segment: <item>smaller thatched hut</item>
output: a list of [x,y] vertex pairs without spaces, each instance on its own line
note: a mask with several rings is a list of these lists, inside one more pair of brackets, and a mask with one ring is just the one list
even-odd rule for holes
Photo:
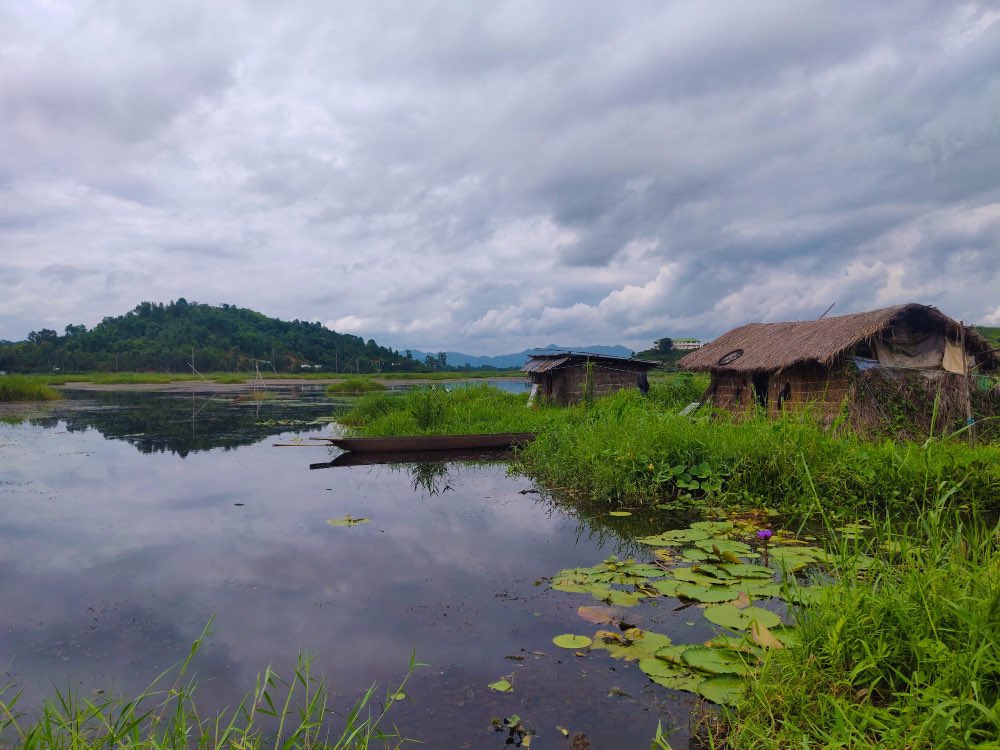
[[567,405],[589,398],[595,398],[629,387],[636,387],[646,382],[646,373],[660,364],[656,362],[582,352],[559,352],[531,355],[522,369],[538,389],[539,397],[546,402]]
[[[979,333],[929,306],[910,304],[805,322],[753,323],[737,327],[679,361],[685,369],[711,372],[710,404],[733,412],[762,407],[772,416],[785,409],[811,405],[829,420],[846,407],[856,426],[883,424],[899,417],[901,409],[919,425],[926,425],[937,395],[942,419],[965,421],[971,410],[970,377],[997,369],[998,357]],[[893,407],[887,405],[893,395],[901,397]]]

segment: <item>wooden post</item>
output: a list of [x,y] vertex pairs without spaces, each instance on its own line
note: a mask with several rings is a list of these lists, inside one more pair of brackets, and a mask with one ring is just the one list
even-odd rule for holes
[[965,397],[966,423],[969,433],[969,441],[970,445],[974,445],[976,440],[976,429],[971,407],[970,383],[970,379],[968,367],[968,357],[966,353],[966,346],[964,321],[960,321],[960,340],[964,383],[965,387]]

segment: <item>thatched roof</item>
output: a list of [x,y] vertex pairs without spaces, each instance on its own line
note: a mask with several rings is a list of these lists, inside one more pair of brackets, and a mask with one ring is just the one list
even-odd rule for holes
[[591,362],[599,369],[625,369],[639,371],[646,371],[660,366],[661,362],[583,352],[564,351],[550,354],[532,354],[521,370],[527,373],[540,373],[549,372],[566,367],[573,367]]
[[[828,366],[857,345],[872,338],[896,322],[905,319],[931,327],[941,327],[953,337],[959,333],[961,324],[932,307],[912,303],[869,311],[802,322],[752,323],[735,328],[681,359],[679,364],[686,369],[700,371],[708,370],[746,372],[774,371],[809,362]],[[966,346],[969,351],[979,354],[989,352],[990,344],[971,327],[966,327]]]

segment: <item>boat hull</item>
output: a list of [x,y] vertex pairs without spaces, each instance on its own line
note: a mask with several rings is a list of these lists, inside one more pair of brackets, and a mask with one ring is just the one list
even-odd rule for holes
[[414,436],[375,438],[326,438],[330,444],[347,451],[362,453],[401,453],[419,451],[496,450],[507,449],[530,442],[535,438],[535,433],[503,433],[502,434],[468,435]]

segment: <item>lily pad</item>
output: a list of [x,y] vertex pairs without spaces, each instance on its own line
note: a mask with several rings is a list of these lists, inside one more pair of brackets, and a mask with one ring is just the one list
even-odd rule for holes
[[352,527],[364,523],[370,522],[370,519],[361,517],[355,518],[349,514],[341,518],[333,519],[329,519],[327,523],[334,526],[347,527]]
[[703,530],[714,536],[724,534],[730,532],[734,529],[734,523],[731,521],[700,521],[690,524],[691,528]]
[[681,581],[668,579],[651,582],[650,586],[665,596],[676,596],[679,587],[682,583]]
[[695,674],[690,670],[657,658],[646,658],[639,661],[637,666],[654,682],[666,688],[695,692],[704,678]]
[[727,674],[746,675],[752,671],[743,656],[737,652],[729,649],[719,649],[701,646],[688,649],[683,652],[683,659],[685,663],[694,669],[711,674]]
[[624,613],[618,609],[610,607],[597,605],[587,605],[585,606],[580,606],[577,611],[579,616],[589,622],[596,624],[608,624],[618,622],[622,620]]
[[750,627],[751,623],[756,620],[766,627],[770,628],[780,624],[781,620],[778,615],[768,610],[753,606],[741,609],[729,604],[721,604],[712,606],[705,610],[704,615],[710,622],[737,630],[744,630]]
[[764,579],[771,580],[774,576],[774,571],[770,568],[765,566],[749,564],[720,564],[718,567],[733,576],[743,578]]
[[724,580],[703,574],[697,572],[697,568],[677,568],[673,570],[673,575],[677,580],[692,583],[711,586],[726,586],[735,583],[739,583],[740,579],[730,580]]
[[675,596],[686,599],[706,603],[714,603],[731,601],[740,597],[740,591],[735,587],[705,586],[689,583],[680,583],[676,588]]
[[569,634],[564,634],[553,637],[553,643],[560,648],[569,649],[574,649],[586,648],[592,644],[592,639],[586,636]]
[[707,699],[721,705],[733,705],[746,689],[746,684],[738,675],[723,674],[711,677],[706,679],[699,684],[697,692]]
[[637,541],[643,544],[654,546],[677,546],[682,544],[699,540],[708,540],[712,535],[700,529],[689,528],[664,532],[658,535],[642,537],[638,537]]
[[681,554],[686,559],[698,562],[705,561],[711,559],[715,559],[713,555],[697,547],[691,547],[683,550]]
[[506,679],[501,679],[487,685],[490,689],[499,692],[513,692],[513,685]]
[[591,591],[592,598],[613,606],[628,607],[634,606],[638,604],[644,596],[637,593],[621,591],[609,588],[602,591]]
[[734,540],[722,539],[708,539],[695,541],[695,546],[705,551],[718,555],[723,552],[730,552],[742,556],[755,556],[750,547],[746,543]]
[[611,657],[630,661],[654,657],[658,650],[671,645],[671,639],[664,635],[636,628],[632,628],[622,633],[607,631],[600,631],[595,635],[592,646],[593,650],[607,650]]
[[632,513],[628,511],[612,511],[607,514],[613,517],[627,517],[632,515]]

